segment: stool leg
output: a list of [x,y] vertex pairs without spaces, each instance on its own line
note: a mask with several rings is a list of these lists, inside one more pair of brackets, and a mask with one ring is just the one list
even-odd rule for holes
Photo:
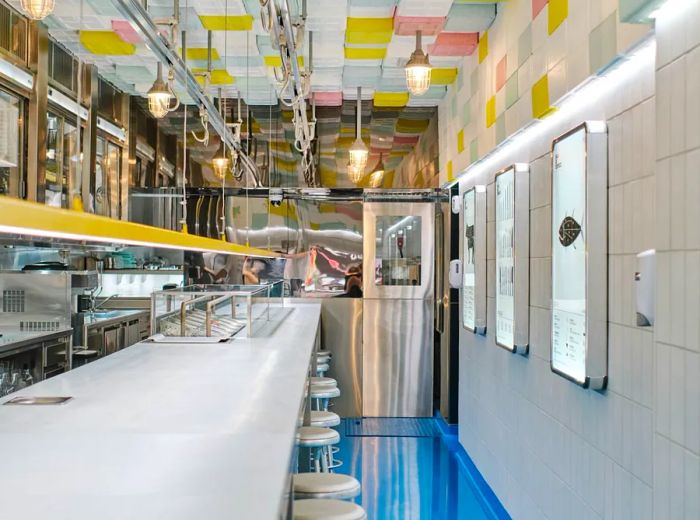
[[314,454],[314,462],[315,472],[321,472],[321,466],[320,468],[321,463],[322,463],[320,459],[321,459],[320,454],[321,456],[320,450],[317,448],[313,450]]
[[325,447],[319,450],[319,457],[321,461],[321,471],[325,473],[329,473],[329,467],[328,460],[326,456]]

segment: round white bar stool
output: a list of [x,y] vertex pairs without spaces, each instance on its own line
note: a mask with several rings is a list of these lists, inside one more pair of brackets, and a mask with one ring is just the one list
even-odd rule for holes
[[329,499],[303,499],[294,501],[294,509],[293,518],[296,520],[365,520],[367,517],[363,508],[355,503],[341,500]]
[[297,439],[297,445],[301,448],[307,448],[311,450],[315,469],[316,472],[329,472],[330,468],[329,462],[330,458],[329,448],[340,441],[340,436],[338,432],[330,428],[307,426],[303,426],[298,429]]
[[333,412],[327,411],[312,410],[310,413],[310,425],[314,427],[320,427],[331,428],[340,425],[341,421],[339,415]]
[[293,480],[294,495],[296,499],[313,498],[325,498],[345,500],[357,497],[361,491],[361,485],[359,481],[352,476],[333,473],[301,473],[294,475]]
[[[315,427],[328,428],[332,428],[340,425],[341,421],[340,416],[333,412],[312,410],[310,413],[310,426]],[[333,458],[333,453],[340,451],[338,447],[332,445],[323,450],[323,455],[327,457],[329,471],[343,465],[342,460],[336,459]]]
[[337,387],[337,382],[334,378],[326,377],[321,377],[315,376],[317,377],[310,377],[309,380],[310,384],[316,386],[333,387]]
[[321,386],[312,384],[309,388],[310,397],[316,404],[316,410],[328,411],[329,400],[340,396],[340,391],[338,387]]
[[329,370],[330,366],[329,363],[323,363],[317,362],[316,366],[316,370],[317,376],[322,377],[324,377],[325,373]]

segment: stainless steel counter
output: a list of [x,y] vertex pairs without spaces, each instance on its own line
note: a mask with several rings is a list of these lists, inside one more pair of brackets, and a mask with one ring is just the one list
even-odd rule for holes
[[50,332],[24,332],[20,331],[6,332],[2,332],[0,338],[0,355],[7,352],[19,351],[27,347],[32,347],[40,343],[46,342],[72,335],[72,328],[66,328]]
[[111,310],[97,311],[93,313],[86,313],[85,315],[84,326],[91,328],[95,326],[105,326],[131,319],[148,316],[149,312],[148,310],[143,310],[133,309],[131,310]]

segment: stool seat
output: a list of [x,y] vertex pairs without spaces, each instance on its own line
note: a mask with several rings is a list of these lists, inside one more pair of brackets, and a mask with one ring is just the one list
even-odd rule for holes
[[339,433],[333,429],[313,426],[304,426],[298,429],[298,445],[301,447],[314,447],[325,446],[338,443],[340,439]]
[[340,425],[340,416],[333,412],[328,411],[324,411],[312,410],[310,413],[310,418],[311,426],[318,427],[324,427],[328,428]]
[[340,500],[328,499],[302,499],[294,501],[294,513],[293,518],[297,520],[363,520],[367,518],[364,509],[360,506],[354,503]]
[[339,388],[335,387],[322,386],[314,385],[310,385],[310,394],[313,399],[324,399],[335,398],[340,396],[340,392]]
[[334,473],[300,473],[293,476],[293,482],[295,498],[324,498],[347,499],[354,498],[360,494],[361,488],[360,482],[352,476]]
[[329,369],[330,368],[328,363],[317,363],[316,370],[319,372],[327,372]]
[[326,377],[310,377],[310,384],[317,386],[324,386],[335,387],[337,386],[337,382],[334,378]]

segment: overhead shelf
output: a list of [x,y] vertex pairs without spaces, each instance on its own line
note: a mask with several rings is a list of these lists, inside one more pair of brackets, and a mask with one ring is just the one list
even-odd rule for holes
[[276,257],[280,254],[266,250],[180,232],[167,230],[141,224],[122,221],[83,212],[50,207],[45,205],[0,195],[0,233],[32,236],[133,246],[146,246],[182,250],[262,257]]

